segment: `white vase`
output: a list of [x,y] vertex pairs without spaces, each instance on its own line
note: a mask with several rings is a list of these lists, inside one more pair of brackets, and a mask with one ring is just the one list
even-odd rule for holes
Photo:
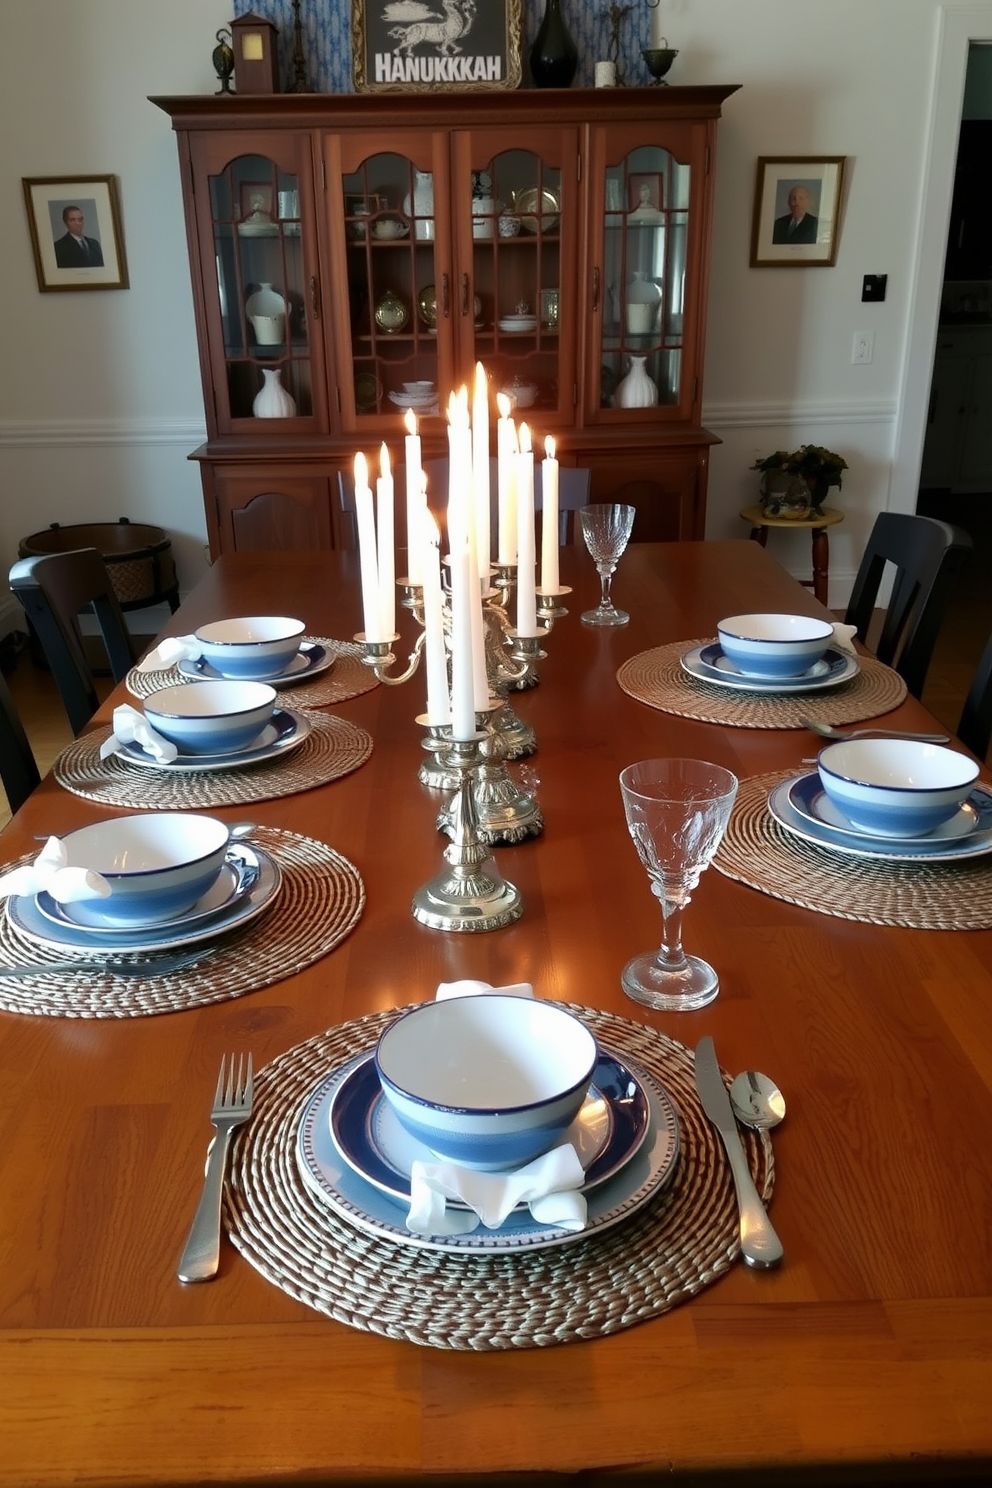
[[432,173],[414,170],[414,188],[411,202],[411,195],[407,194],[403,202],[403,211],[408,216],[414,217],[414,236],[416,240],[426,241],[435,240],[433,181]]
[[658,388],[644,367],[647,359],[643,356],[632,356],[630,369],[617,388],[615,397],[616,405],[622,408],[637,408],[652,407],[658,405]]
[[650,334],[656,329],[658,313],[662,296],[662,292],[659,286],[642,272],[634,271],[632,280],[627,289],[626,302],[627,333],[634,335]]
[[249,317],[257,317],[274,318],[280,316],[285,316],[287,308],[286,302],[282,295],[274,290],[271,283],[263,282],[246,300],[245,308]]
[[279,368],[262,368],[263,385],[253,401],[253,415],[259,418],[284,418],[293,417],[297,411],[294,399],[282,385]]

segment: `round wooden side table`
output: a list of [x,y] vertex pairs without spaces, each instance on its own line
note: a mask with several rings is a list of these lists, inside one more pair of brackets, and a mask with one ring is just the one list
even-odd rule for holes
[[826,606],[828,602],[829,543],[826,530],[844,520],[844,513],[836,509],[823,508],[819,514],[801,518],[772,517],[765,514],[760,505],[753,505],[740,510],[740,517],[752,524],[750,537],[766,547],[769,528],[796,529],[810,529],[812,539],[812,558],[813,576],[811,580],[799,580],[813,589],[815,597]]

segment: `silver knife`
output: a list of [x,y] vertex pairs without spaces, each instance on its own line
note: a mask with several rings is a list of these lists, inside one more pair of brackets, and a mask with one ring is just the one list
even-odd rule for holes
[[717,1128],[723,1140],[729,1159],[739,1208],[741,1249],[745,1262],[754,1268],[765,1269],[779,1264],[783,1257],[783,1247],[768,1218],[752,1179],[736,1121],[717,1061],[712,1037],[704,1037],[695,1049],[695,1083],[705,1114]]

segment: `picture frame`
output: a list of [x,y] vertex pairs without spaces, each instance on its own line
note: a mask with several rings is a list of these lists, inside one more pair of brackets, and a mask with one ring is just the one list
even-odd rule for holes
[[[845,157],[760,157],[758,161],[752,227],[750,267],[829,267],[836,264]],[[795,192],[795,202],[789,202]]]
[[271,219],[275,217],[274,185],[270,179],[264,181],[242,181],[239,185],[239,201],[240,219],[244,221],[250,218],[257,209]]
[[354,87],[359,92],[418,91],[487,91],[516,89],[521,83],[520,41],[522,0],[449,0],[442,18],[424,16],[428,8],[418,0],[351,0]]
[[110,175],[67,175],[55,177],[21,178],[40,292],[128,289],[129,285],[116,176]]
[[630,173],[628,177],[628,212],[640,212],[643,216],[652,213],[660,215],[664,207],[664,186],[662,173]]

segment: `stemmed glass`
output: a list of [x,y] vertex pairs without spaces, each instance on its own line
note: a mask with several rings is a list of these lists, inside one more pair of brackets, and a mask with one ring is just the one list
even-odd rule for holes
[[610,597],[612,576],[630,538],[635,512],[632,506],[620,504],[592,504],[580,509],[579,514],[585,544],[596,565],[601,581],[601,600],[598,608],[581,613],[582,623],[600,626],[618,626],[629,622],[629,614],[615,607]]
[[703,1007],[718,995],[718,975],[708,963],[683,951],[681,939],[682,916],[702,873],[712,859],[725,831],[739,782],[727,769],[704,761],[678,758],[648,760],[626,767],[619,776],[628,827],[640,857],[651,878],[651,889],[661,902],[663,915],[661,950],[642,954],[627,963],[620,978],[624,991],[633,999],[654,1008],[677,1011]]

